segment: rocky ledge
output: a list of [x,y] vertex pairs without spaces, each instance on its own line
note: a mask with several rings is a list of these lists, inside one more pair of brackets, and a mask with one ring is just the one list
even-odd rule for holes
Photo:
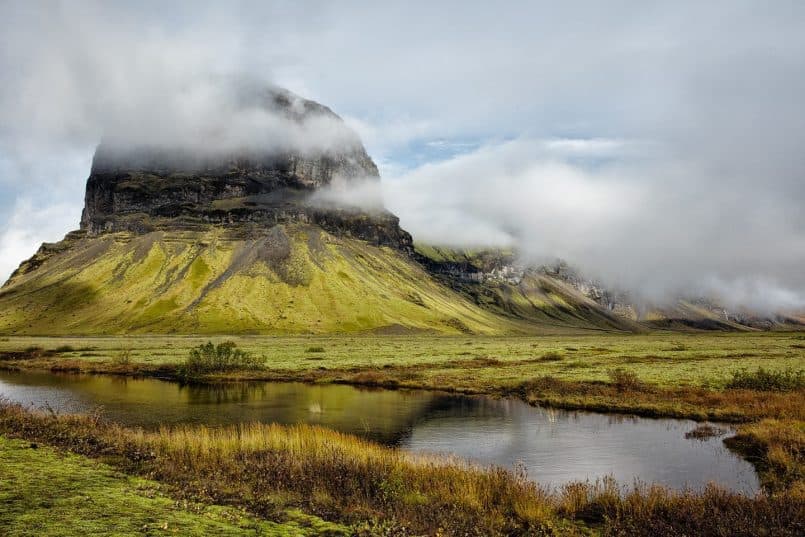
[[399,227],[399,218],[384,210],[368,212],[312,203],[311,196],[315,190],[328,185],[335,180],[348,182],[379,180],[378,170],[355,133],[329,108],[294,95],[284,90],[271,88],[261,93],[259,103],[266,111],[294,124],[324,125],[335,132],[338,143],[329,146],[298,148],[276,146],[272,149],[218,150],[202,153],[175,148],[123,145],[106,140],[97,148],[87,185],[80,229],[91,235],[122,231],[145,233],[157,230],[192,229],[212,225],[233,227],[244,223],[271,226],[286,222],[301,222],[315,224],[335,234],[349,236],[409,252],[413,252],[411,236]]

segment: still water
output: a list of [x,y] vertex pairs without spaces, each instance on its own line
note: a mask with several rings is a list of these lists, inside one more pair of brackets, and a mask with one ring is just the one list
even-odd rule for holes
[[148,428],[181,423],[220,425],[257,421],[290,424],[302,423],[317,424],[416,452],[448,453],[485,464],[524,468],[530,478],[550,487],[569,482],[611,476],[626,485],[638,480],[648,483],[655,482],[675,488],[700,488],[710,481],[750,495],[760,488],[752,465],[723,447],[723,435],[705,441],[686,439],[684,434],[697,424],[688,420],[656,419],[532,407],[518,400],[463,396],[425,391],[364,389],[341,385],[309,385],[298,383],[262,383],[184,386],[166,381],[103,376],[0,372],[0,397],[27,405],[46,406],[58,412],[85,412],[99,409],[105,417],[123,424]]

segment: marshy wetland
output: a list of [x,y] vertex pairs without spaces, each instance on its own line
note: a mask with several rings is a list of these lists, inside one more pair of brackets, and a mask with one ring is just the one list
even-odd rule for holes
[[454,455],[486,465],[492,464],[513,470],[519,465],[529,477],[546,486],[557,487],[572,482],[612,477],[621,483],[630,484],[636,480],[682,489],[689,487],[701,491],[710,481],[731,490],[753,495],[760,487],[752,465],[724,447],[722,441],[732,430],[725,426],[718,433],[702,438],[685,437],[697,424],[691,420],[659,419],[533,407],[517,399],[468,396],[420,390],[394,390],[336,385],[311,385],[299,383],[241,383],[184,385],[159,380],[84,375],[0,372],[0,396],[10,401],[63,413],[97,413],[121,425],[157,429],[161,426],[180,425],[229,426],[256,422],[289,425],[302,424],[317,425],[413,452]]
[[[0,341],[0,393],[7,398],[0,411],[0,434],[84,457],[85,464],[106,464],[123,479],[130,474],[161,487],[158,494],[217,512],[219,504],[238,508],[245,534],[484,535],[578,534],[627,535],[713,534],[728,528],[733,535],[799,535],[805,526],[803,476],[805,391],[802,386],[805,339],[797,333],[717,334],[585,335],[495,338],[371,336],[357,337],[238,337],[233,342],[254,357],[247,368],[203,372],[189,381],[181,376],[190,351],[207,340],[187,337],[7,338]],[[254,520],[274,523],[273,530],[254,533]],[[36,468],[36,450],[24,454]]]

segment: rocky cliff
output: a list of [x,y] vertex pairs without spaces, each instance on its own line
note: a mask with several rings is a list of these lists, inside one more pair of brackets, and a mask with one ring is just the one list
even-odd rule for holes
[[131,147],[120,134],[112,135],[97,148],[86,187],[85,206],[81,220],[81,229],[92,235],[110,232],[128,231],[142,234],[157,230],[202,229],[205,225],[231,226],[246,223],[269,227],[286,222],[312,223],[336,234],[349,236],[411,252],[411,237],[399,227],[398,218],[385,211],[364,212],[312,204],[309,199],[313,191],[334,181],[379,180],[378,169],[357,137],[330,108],[271,87],[261,95],[259,103],[265,111],[294,125],[326,125],[334,144],[304,147],[272,142],[264,148],[251,144],[243,148],[207,148],[203,151],[191,145],[160,147],[140,143]]

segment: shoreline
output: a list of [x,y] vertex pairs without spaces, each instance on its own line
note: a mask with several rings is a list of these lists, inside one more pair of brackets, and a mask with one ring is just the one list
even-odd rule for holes
[[[608,479],[595,483],[575,483],[550,491],[507,470],[432,456],[416,455],[316,426],[287,426],[252,424],[215,428],[200,426],[176,426],[151,432],[121,426],[86,415],[56,415],[24,409],[18,405],[0,404],[0,435],[46,445],[113,465],[123,473],[162,482],[174,497],[211,504],[233,505],[260,519],[282,523],[289,508],[332,522],[349,525],[351,535],[385,534],[384,520],[401,535],[420,534],[546,535],[608,535],[628,530],[630,535],[649,535],[656,523],[695,532],[722,532],[737,528],[756,532],[774,526],[777,535],[796,535],[803,523],[798,514],[805,503],[801,488],[760,492],[751,497],[711,486],[699,491],[674,491],[655,485],[624,487]],[[644,530],[634,530],[636,520]]]

